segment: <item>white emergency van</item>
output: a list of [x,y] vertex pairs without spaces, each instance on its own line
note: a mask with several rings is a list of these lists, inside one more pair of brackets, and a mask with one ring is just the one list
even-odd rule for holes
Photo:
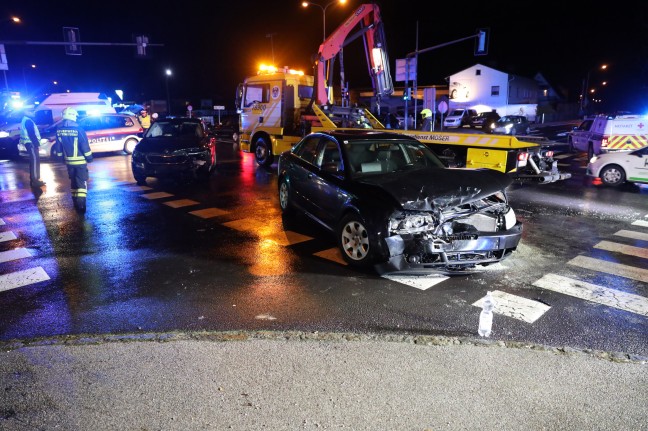
[[574,152],[578,151],[587,152],[588,160],[594,155],[618,151],[633,151],[648,146],[648,117],[640,115],[600,115],[587,118],[571,132],[568,139],[570,151]]

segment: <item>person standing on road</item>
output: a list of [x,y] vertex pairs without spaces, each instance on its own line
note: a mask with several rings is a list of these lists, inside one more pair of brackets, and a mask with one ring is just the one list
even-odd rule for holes
[[30,177],[30,183],[31,187],[39,188],[45,185],[46,183],[40,179],[40,159],[39,152],[41,137],[37,126],[34,121],[35,112],[30,109],[24,111],[24,115],[21,122],[20,133],[20,138],[19,142],[24,145],[29,155]]
[[146,133],[146,132],[150,127],[151,123],[151,119],[148,115],[146,109],[142,109],[138,118],[143,129],[143,132]]
[[54,153],[59,157],[63,157],[67,167],[69,177],[71,181],[71,191],[73,203],[76,210],[80,213],[85,213],[86,209],[87,183],[89,175],[87,164],[93,161],[93,157],[86,133],[76,122],[78,116],[77,111],[70,107],[66,107],[63,112],[63,121],[58,127],[56,131],[56,141],[54,145]]
[[430,109],[426,108],[421,111],[421,115],[423,120],[421,128],[422,131],[432,131],[432,112]]

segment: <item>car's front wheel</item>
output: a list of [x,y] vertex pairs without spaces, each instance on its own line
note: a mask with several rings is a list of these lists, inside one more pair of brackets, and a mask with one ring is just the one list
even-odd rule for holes
[[599,175],[603,183],[608,186],[616,187],[625,182],[625,171],[620,166],[616,165],[609,165],[602,169]]
[[273,161],[273,156],[271,146],[267,139],[264,137],[259,137],[255,142],[254,148],[255,158],[257,162],[260,166],[268,167],[272,165]]
[[338,243],[345,261],[351,265],[356,266],[367,266],[373,263],[373,252],[370,239],[370,233],[363,219],[358,215],[354,213],[350,213],[344,217],[340,223],[338,231]]

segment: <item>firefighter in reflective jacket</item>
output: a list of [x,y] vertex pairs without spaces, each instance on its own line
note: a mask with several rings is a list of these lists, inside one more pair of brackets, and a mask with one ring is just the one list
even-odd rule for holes
[[59,157],[63,157],[67,167],[69,177],[71,181],[71,191],[73,203],[76,210],[81,213],[85,213],[86,207],[87,183],[89,176],[87,163],[91,162],[93,158],[86,133],[76,122],[78,114],[73,108],[68,107],[63,110],[63,120],[56,130],[56,141],[54,147],[54,153]]

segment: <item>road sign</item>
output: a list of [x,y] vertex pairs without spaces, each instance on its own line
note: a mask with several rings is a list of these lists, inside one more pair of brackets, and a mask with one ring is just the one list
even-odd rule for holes
[[81,45],[75,43],[81,42],[80,37],[80,33],[78,28],[70,27],[63,27],[63,31],[64,41],[66,42],[65,49],[65,53],[68,55],[82,55],[82,50]]
[[4,44],[0,44],[0,70],[5,70],[3,71],[9,70],[8,65],[8,63],[5,51]]
[[446,114],[444,113],[448,112],[448,103],[445,101],[440,101],[438,105],[438,111],[442,114]]
[[402,59],[396,59],[396,81],[400,82],[403,81],[415,81],[416,79],[417,62],[415,57],[410,58]]
[[215,110],[225,110],[225,106],[221,106],[217,105],[212,108]]
[[139,36],[135,36],[136,46],[136,53],[137,57],[147,57],[146,50],[149,40],[148,36],[142,35],[137,35]]

